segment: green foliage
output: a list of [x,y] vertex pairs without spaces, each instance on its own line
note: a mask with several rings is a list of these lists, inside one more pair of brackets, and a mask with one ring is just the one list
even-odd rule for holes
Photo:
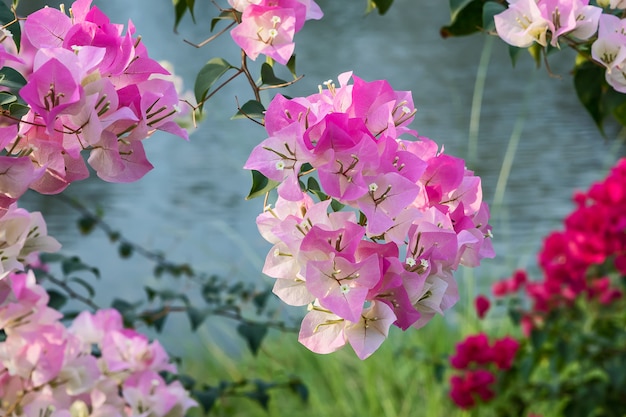
[[256,355],[257,354],[263,340],[267,334],[267,326],[263,325],[257,324],[240,323],[237,327],[237,331],[246,341],[251,352]]
[[[13,37],[13,39],[19,51],[21,44],[21,28],[18,21],[16,20],[15,15],[9,6],[7,6],[4,2],[0,2],[0,23],[4,26],[10,23],[12,23],[5,28],[10,31]],[[13,7],[16,8],[18,3],[14,0]]]
[[265,116],[265,109],[262,103],[256,100],[248,100],[244,105],[239,108],[237,113],[231,119],[240,119],[244,118],[256,120],[263,120]]
[[486,3],[486,0],[450,0],[451,20],[449,24],[440,29],[441,36],[445,38],[455,36],[462,36],[471,34],[483,29],[483,7]]
[[261,196],[263,196],[270,191],[277,187],[280,183],[280,182],[268,179],[268,178],[258,171],[255,170],[251,170],[252,176],[252,186],[250,192],[246,198],[247,200]]
[[265,85],[275,86],[285,84],[288,82],[275,76],[273,68],[269,63],[263,63],[261,67],[261,76],[262,84]]
[[216,57],[209,60],[199,72],[196,78],[194,89],[195,98],[200,105],[200,110],[202,107],[202,103],[206,100],[208,92],[215,83],[227,72],[232,69],[237,69],[222,58]]
[[368,13],[376,9],[380,15],[384,15],[389,9],[391,6],[393,2],[393,0],[367,0],[368,2],[366,11]]
[[182,19],[188,11],[195,23],[194,8],[195,4],[195,0],[172,0],[173,6],[174,6],[175,16],[174,30],[176,30]]

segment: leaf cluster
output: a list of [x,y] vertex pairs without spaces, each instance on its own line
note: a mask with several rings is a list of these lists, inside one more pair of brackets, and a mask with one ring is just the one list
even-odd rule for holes
[[[496,386],[497,394],[495,402],[481,406],[497,416],[506,417],[526,416],[533,413],[573,417],[621,417],[626,414],[626,375],[623,371],[626,367],[626,302],[623,298],[608,305],[580,296],[574,303],[554,310],[539,320],[535,320],[534,326],[528,337],[523,339],[512,368],[500,374]],[[626,278],[622,276],[619,280],[622,290],[626,290]],[[519,314],[513,314],[511,318],[519,324]],[[518,304],[513,304],[513,310],[519,309]]]

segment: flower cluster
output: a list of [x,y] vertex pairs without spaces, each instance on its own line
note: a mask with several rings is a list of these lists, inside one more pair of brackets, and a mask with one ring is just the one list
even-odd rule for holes
[[450,397],[460,408],[471,408],[475,406],[477,397],[484,402],[488,402],[494,397],[493,384],[496,380],[495,372],[510,369],[520,344],[514,339],[508,336],[495,340],[493,344],[489,343],[488,335],[480,333],[469,337],[457,344],[455,353],[450,359],[451,366],[463,373],[454,375],[450,379],[451,388]]
[[[609,415],[624,414],[623,402],[624,380],[612,376],[613,369],[621,369],[626,361],[623,348],[626,338],[624,330],[624,288],[626,278],[626,159],[620,159],[604,180],[593,184],[587,191],[574,194],[575,210],[564,219],[564,229],[548,235],[538,256],[538,262],[543,274],[542,280],[529,280],[526,270],[518,270],[510,277],[494,283],[492,293],[499,301],[508,296],[511,317],[526,337],[520,340],[521,346],[511,338],[496,351],[497,341],[491,348],[484,333],[468,337],[457,346],[457,352],[449,361],[454,368],[468,370],[462,375],[452,377],[451,399],[461,408],[473,408],[479,396],[492,409],[524,416],[531,410],[556,409],[555,400],[565,415],[574,415],[575,410],[586,407],[581,415],[590,415],[605,409],[606,404],[616,404]],[[502,373],[495,385],[496,375],[486,375],[484,366],[493,362]],[[590,400],[589,391],[604,393]],[[481,297],[484,310],[489,303],[486,297]]]
[[545,47],[549,43],[553,46],[558,46],[559,36],[567,35],[582,40],[588,39],[597,32],[599,18],[602,13],[602,9],[598,7],[589,5],[589,0],[508,0],[509,6],[506,10],[494,17],[495,26],[498,36],[511,45],[519,47],[529,47],[535,42]]
[[[606,178],[601,182],[596,183],[586,192],[579,192],[574,197],[577,207],[565,220],[565,230],[552,232],[544,241],[544,245],[537,258],[544,274],[543,280],[528,282],[524,271],[517,271],[512,278],[494,284],[494,295],[503,296],[516,292],[521,288],[525,288],[526,293],[532,301],[532,315],[544,315],[561,306],[569,306],[581,295],[596,300],[602,304],[608,304],[622,297],[622,290],[613,283],[608,275],[602,274],[602,267],[616,271],[622,275],[626,275],[626,237],[624,233],[626,226],[626,194],[623,187],[626,182],[626,159],[622,159],[613,168]],[[593,267],[598,268],[599,274],[590,272]]]
[[[245,166],[279,183],[275,207],[267,206],[256,222],[262,236],[274,245],[267,256],[263,272],[276,279],[274,291],[288,305],[309,305],[309,311],[302,323],[299,341],[316,353],[330,353],[349,343],[361,359],[370,356],[385,339],[392,324],[404,330],[423,326],[437,313],[441,314],[459,299],[453,272],[460,265],[477,266],[482,258],[493,256],[488,207],[483,202],[479,178],[466,168],[463,160],[444,154],[434,142],[424,137],[411,141],[399,138],[401,134],[418,135],[407,127],[416,112],[410,92],[394,91],[386,81],[367,82],[349,73],[339,75],[340,88],[330,81],[317,94],[290,99],[277,95],[266,111],[265,124],[269,137],[254,148]],[[318,178],[310,176],[305,190],[303,178],[315,172]],[[316,201],[304,191],[314,193],[321,201]],[[341,205],[349,210],[336,211]]]
[[605,78],[608,84],[621,93],[626,93],[626,78],[624,74],[626,70],[626,20],[610,14],[603,14],[600,18],[597,39],[592,45],[591,50],[593,59],[606,67]]
[[38,252],[55,252],[60,249],[60,244],[53,238],[47,235],[47,228],[41,213],[37,212],[32,213],[17,207],[16,202],[9,206],[0,219],[0,281],[11,272],[17,270],[23,270],[25,266],[35,261],[37,256]]
[[27,273],[12,273],[0,282],[0,327],[6,336],[0,344],[0,409],[9,410],[11,416],[37,416],[66,417],[80,415],[116,417],[129,416],[184,416],[187,409],[195,405],[179,382],[175,381],[168,384],[159,373],[163,371],[176,372],[175,366],[169,362],[167,354],[157,341],[149,342],[145,336],[131,329],[124,329],[120,313],[112,309],[98,311],[94,314],[82,311],[68,329],[60,323],[61,314],[48,306],[49,297],[44,288],[36,284],[32,270]]
[[0,134],[0,149],[4,148],[7,156],[0,157],[0,164],[9,177],[0,190],[0,203],[4,209],[18,198],[28,187],[45,194],[59,193],[74,181],[86,178],[89,174],[81,153],[84,149],[90,151],[88,162],[102,180],[116,182],[136,181],[152,168],[146,157],[141,141],[158,129],[186,138],[188,134],[173,121],[177,113],[178,96],[173,83],[161,78],[169,72],[148,56],[145,46],[134,35],[135,29],[130,22],[125,34],[123,25],[113,23],[95,6],[90,8],[91,0],[78,0],[72,5],[70,16],[57,9],[44,8],[28,16],[23,25],[19,51],[10,33],[5,30],[0,45],[0,59],[5,71],[12,71],[23,78],[25,84],[19,91],[19,97],[28,107],[28,112],[19,119],[5,111]]
[[241,21],[230,33],[236,44],[244,50],[247,56],[254,60],[261,54],[265,55],[284,65],[288,62],[294,51],[295,45],[293,41],[295,35],[303,26],[306,20],[315,19],[321,19],[323,13],[314,0],[228,0],[230,5],[237,11],[241,13]]
[[[528,47],[535,43],[545,47],[549,44],[558,48],[560,37],[566,37],[573,42],[591,40],[591,58],[597,63],[605,67],[605,79],[617,92],[626,93],[626,20],[610,13],[603,13],[603,9],[589,4],[589,0],[510,0],[509,8],[493,17],[498,36],[511,45],[519,47]],[[598,1],[599,6],[622,9],[626,8],[626,1]]]

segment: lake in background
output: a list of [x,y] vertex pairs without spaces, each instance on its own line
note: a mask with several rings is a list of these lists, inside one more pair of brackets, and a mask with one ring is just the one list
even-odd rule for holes
[[[253,96],[244,83],[234,82],[205,105],[206,117],[198,128],[192,131],[189,143],[160,132],[144,142],[149,159],[156,168],[135,184],[107,184],[95,178],[71,185],[66,192],[91,207],[103,207],[106,222],[132,240],[148,248],[165,252],[171,261],[190,263],[197,270],[249,281],[263,281],[260,271],[270,245],[257,234],[255,218],[262,208],[262,200],[245,201],[251,182],[249,172],[241,169],[251,149],[266,137],[262,128],[246,120],[228,120],[236,111],[236,96],[241,104]],[[484,292],[493,280],[507,276],[517,267],[532,266],[543,235],[560,225],[563,216],[571,211],[570,196],[574,190],[587,188],[592,182],[602,178],[612,163],[625,151],[616,142],[617,129],[609,130],[609,140],[603,139],[575,95],[570,70],[574,57],[566,51],[551,57],[552,72],[560,77],[550,76],[544,68],[537,70],[524,52],[515,67],[511,65],[506,44],[496,39],[489,62],[478,135],[476,159],[467,166],[481,176],[485,201],[492,202],[502,163],[516,120],[523,111],[526,117],[501,207],[494,207],[494,243],[498,256],[473,272],[476,286]],[[418,110],[412,127],[445,147],[446,153],[467,158],[470,119],[475,80],[486,35],[441,39],[438,29],[450,20],[446,1],[421,2],[418,8],[414,0],[396,0],[387,15],[364,15],[365,0],[336,1],[318,0],[326,16],[320,21],[309,21],[296,36],[297,67],[306,76],[290,89],[280,91],[290,96],[312,94],[321,82],[349,70],[368,81],[387,79],[395,90],[411,90]],[[184,43],[183,38],[197,43],[210,36],[209,23],[216,10],[209,0],[196,1],[196,24],[187,16],[180,25],[178,34],[173,33],[173,8],[170,0],[95,0],[95,4],[117,24],[132,20],[153,58],[170,61],[191,91],[196,74],[209,59],[218,55],[236,64],[240,58],[228,34],[198,50]],[[83,238],[74,226],[79,214],[53,197],[29,194],[21,205],[43,211],[51,234],[63,244],[64,254],[77,254],[87,263],[99,267],[103,277],[98,284],[99,303],[106,307],[115,296],[133,300],[144,299],[144,285],[162,285],[152,275],[153,264],[137,256],[122,261],[100,230]],[[297,317],[301,311],[290,307],[287,314]],[[24,0],[22,5],[35,8],[36,1]],[[211,331],[211,339],[222,339],[225,335]],[[174,323],[186,323],[174,320],[167,328],[175,334]],[[181,280],[174,285],[189,285]],[[202,337],[209,338],[206,328]]]

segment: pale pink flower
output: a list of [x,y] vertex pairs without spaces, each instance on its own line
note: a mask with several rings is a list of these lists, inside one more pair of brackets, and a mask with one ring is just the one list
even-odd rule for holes
[[295,32],[296,18],[294,10],[277,7],[268,7],[254,4],[245,8],[242,17],[242,22],[230,31],[233,39],[245,52],[247,56],[254,60],[261,54],[267,55],[281,64],[285,65],[290,59],[295,47],[293,40]]

